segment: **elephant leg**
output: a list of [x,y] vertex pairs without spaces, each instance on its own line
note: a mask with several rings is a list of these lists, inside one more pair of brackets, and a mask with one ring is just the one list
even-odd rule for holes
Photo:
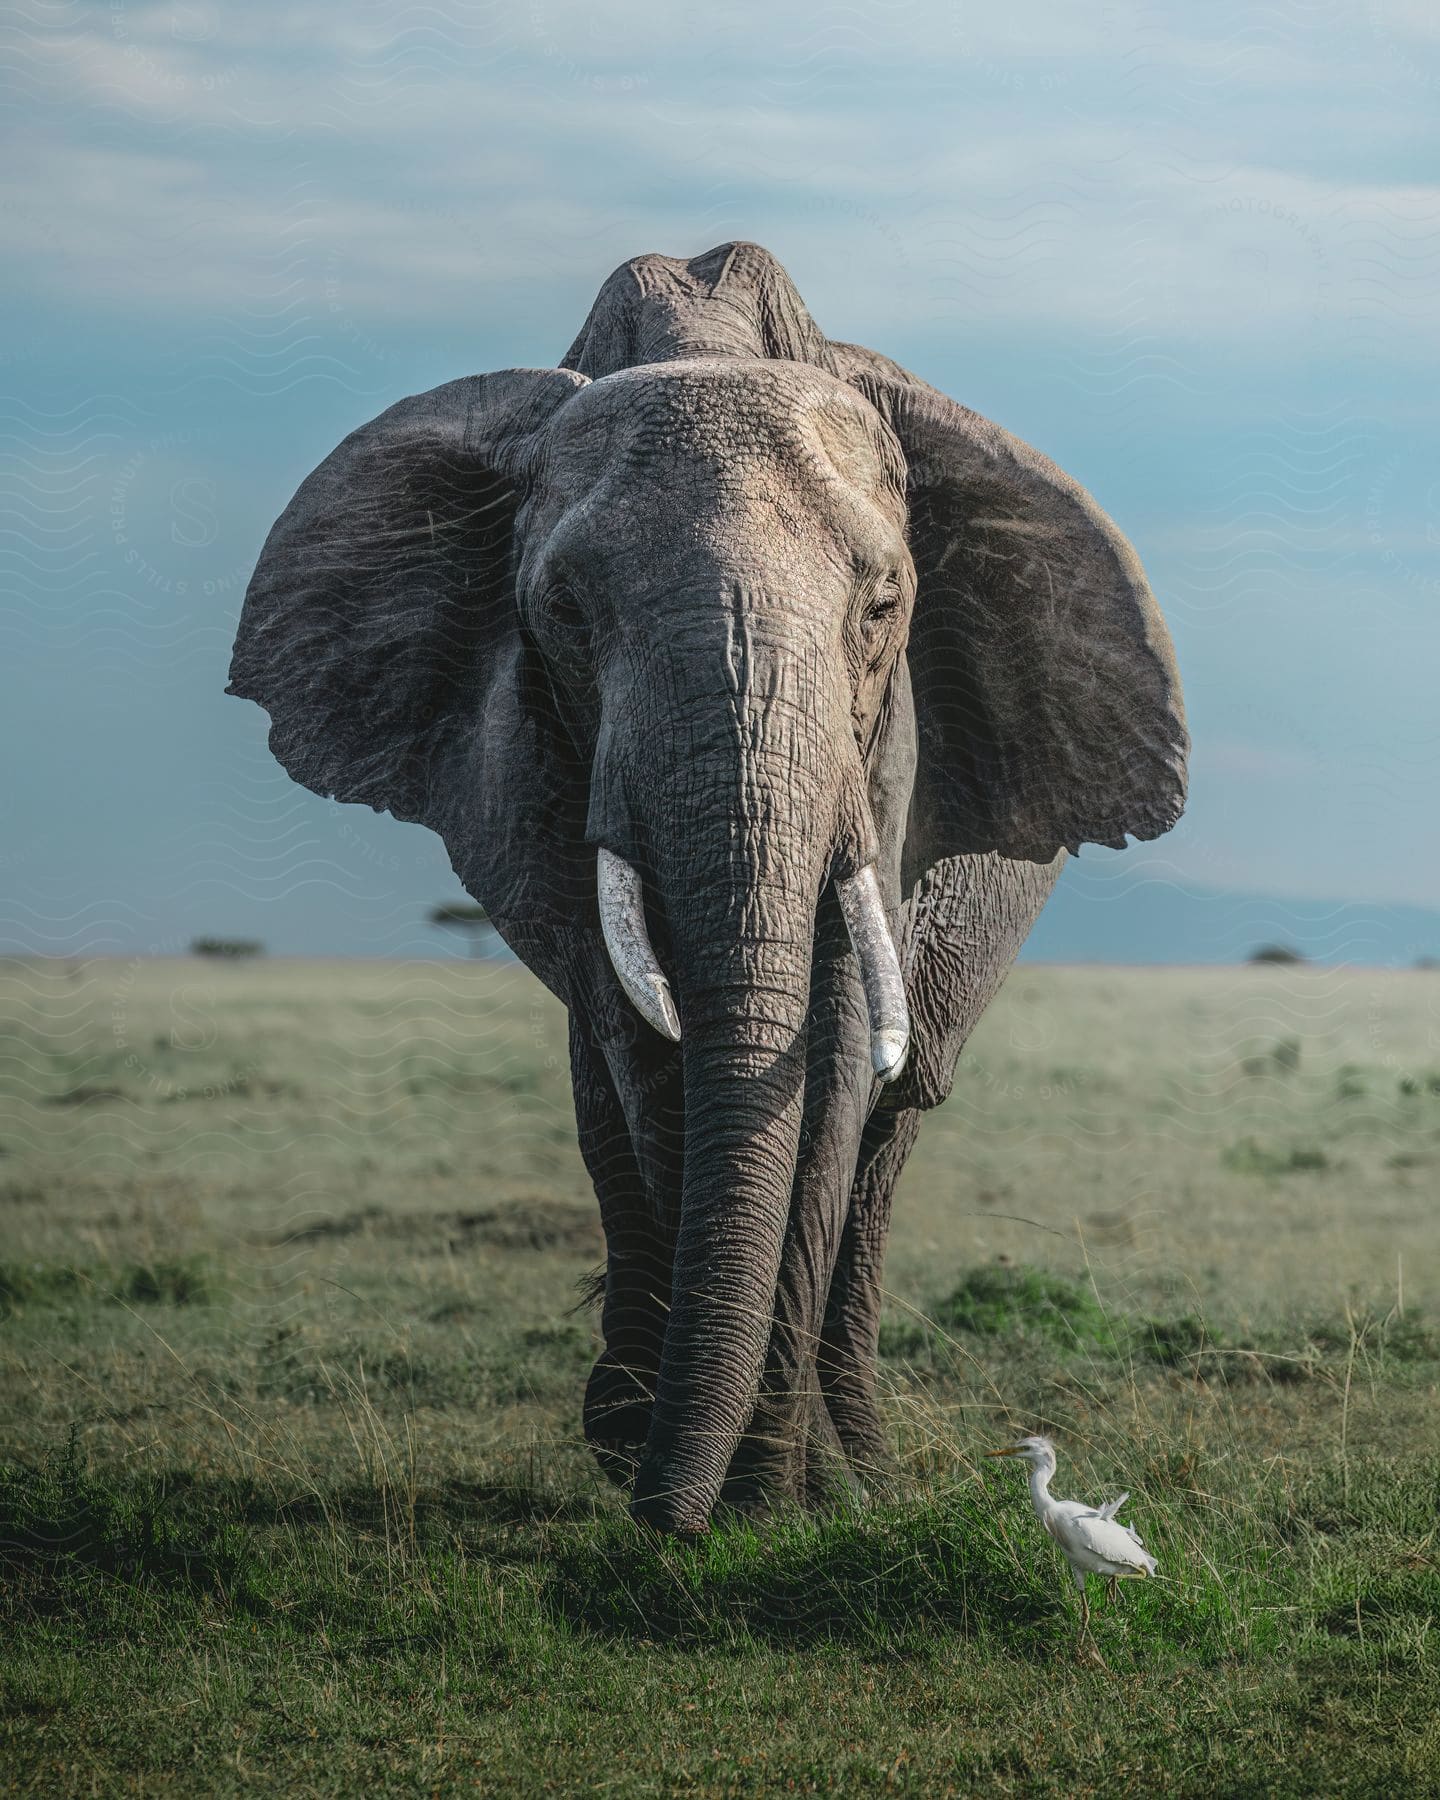
[[876,1381],[884,1257],[895,1187],[917,1136],[922,1112],[913,1108],[874,1111],[866,1125],[822,1332],[818,1366],[827,1410],[848,1461],[859,1476],[883,1471],[890,1459],[888,1440],[878,1409]]
[[825,1505],[850,1499],[854,1487],[840,1441],[826,1411],[817,1369],[822,1323],[844,1232],[847,1207],[872,1087],[867,1009],[838,910],[832,901],[821,917],[813,976],[805,1107],[800,1155],[783,1245],[773,1321],[763,1377],[751,1423],[731,1463],[721,1499],[746,1511],[769,1511],[777,1505]]
[[883,1267],[894,1190],[917,1137],[921,1116],[948,1097],[962,1047],[1002,982],[1058,876],[1063,857],[1046,866],[1012,862],[993,854],[947,859],[931,868],[907,909],[905,962],[912,1023],[911,1054],[907,1068],[867,1121],[823,1332],[820,1375],[829,1411],[851,1463],[860,1474],[884,1469],[891,1456],[875,1394]]
[[631,1483],[648,1434],[669,1303],[674,1247],[673,1227],[657,1209],[640,1168],[630,1124],[606,1058],[578,1010],[571,1013],[571,1063],[580,1149],[599,1201],[607,1253],[601,1323],[605,1346],[589,1377],[584,1405],[584,1434],[603,1471],[619,1484]]
[[803,1498],[806,1506],[812,1510],[831,1511],[858,1507],[865,1499],[864,1485],[858,1478],[827,1407],[817,1368],[814,1390],[811,1399],[806,1437]]

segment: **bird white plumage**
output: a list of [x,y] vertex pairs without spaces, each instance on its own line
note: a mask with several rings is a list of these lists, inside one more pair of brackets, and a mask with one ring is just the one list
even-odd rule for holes
[[1088,1631],[1089,1606],[1086,1588],[1086,1574],[1095,1573],[1107,1578],[1113,1600],[1120,1578],[1154,1576],[1158,1566],[1137,1533],[1114,1517],[1129,1496],[1128,1491],[1097,1509],[1079,1502],[1054,1499],[1048,1486],[1058,1468],[1053,1442],[1044,1436],[1031,1436],[1000,1450],[986,1452],[990,1457],[1018,1457],[1028,1463],[1030,1500],[1039,1521],[1065,1554],[1081,1599],[1081,1637]]

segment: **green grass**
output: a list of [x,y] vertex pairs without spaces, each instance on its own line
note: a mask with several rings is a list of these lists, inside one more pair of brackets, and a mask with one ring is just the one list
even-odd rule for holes
[[882,1321],[880,1355],[918,1372],[950,1367],[990,1347],[1022,1352],[1026,1346],[1043,1345],[1059,1358],[1111,1376],[1152,1365],[1180,1371],[1209,1384],[1251,1380],[1285,1383],[1319,1379],[1339,1382],[1359,1354],[1366,1368],[1395,1376],[1407,1365],[1440,1362],[1440,1336],[1418,1312],[1360,1310],[1244,1331],[1231,1329],[1195,1310],[1166,1316],[1124,1316],[1107,1311],[1094,1288],[1041,1268],[1007,1265],[970,1269],[952,1291],[933,1300],[923,1313],[910,1309]]
[[208,1303],[215,1298],[216,1283],[213,1271],[201,1258],[175,1259],[160,1258],[150,1262],[113,1266],[79,1266],[60,1263],[0,1263],[0,1318],[28,1306],[62,1304],[73,1299],[94,1297],[122,1304],[151,1305],[184,1305]]
[[[882,1371],[898,1466],[864,1508],[829,1517],[723,1522],[699,1544],[666,1544],[634,1531],[577,1439],[579,1397],[594,1348],[594,1314],[578,1302],[603,1250],[569,1115],[562,1019],[527,976],[495,967],[205,967],[186,963],[0,967],[0,1766],[14,1792],[671,1794],[1388,1794],[1438,1791],[1440,1669],[1440,1260],[1431,1199],[1440,1135],[1427,984],[1360,972],[1020,970],[978,1032],[950,1104],[929,1122],[897,1202]],[[1061,1448],[1057,1492],[1096,1500],[1120,1492],[1161,1569],[1094,1616],[1103,1667],[1076,1659],[1074,1593],[1012,1466],[980,1455],[1020,1430],[1048,1430]]]
[[[1224,1153],[1225,1166],[1239,1173],[1266,1176],[1279,1176],[1320,1171],[1330,1168],[1330,1158],[1323,1149],[1312,1145],[1294,1145],[1278,1148],[1247,1138],[1228,1148]],[[1365,1091],[1353,1083],[1351,1098]]]
[[1086,1348],[1117,1349],[1115,1328],[1094,1295],[1083,1284],[1043,1269],[1025,1266],[987,1265],[967,1271],[957,1287],[928,1306],[928,1318],[885,1322],[881,1352],[894,1357],[937,1348],[953,1333],[968,1333],[987,1338],[1034,1338],[1064,1349]]
[[1150,1536],[1169,1578],[1126,1588],[1119,1610],[1095,1615],[1103,1670],[1072,1658],[1070,1606],[1020,1500],[1022,1484],[997,1470],[850,1517],[723,1527],[698,1546],[660,1544],[535,1491],[353,1488],[286,1497],[256,1481],[91,1474],[66,1450],[3,1477],[6,1763],[40,1789],[80,1784],[95,1771],[146,1791],[238,1791],[249,1783],[309,1792],[404,1791],[419,1778],[431,1786],[586,1793],[603,1776],[628,1791],[964,1792],[977,1782],[1022,1791],[1424,1792],[1440,1696],[1430,1637],[1440,1592],[1432,1541],[1440,1467],[1377,1465],[1346,1483],[1331,1474],[1257,1495],[1249,1486],[1166,1497]]

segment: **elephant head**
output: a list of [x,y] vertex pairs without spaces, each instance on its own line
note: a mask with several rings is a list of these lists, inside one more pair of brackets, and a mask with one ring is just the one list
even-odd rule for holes
[[269,710],[273,752],[304,786],[429,825],[443,836],[457,873],[516,951],[563,1001],[577,1003],[576,970],[598,959],[682,1068],[685,1137],[672,1301],[635,1505],[658,1524],[693,1529],[707,1518],[756,1398],[799,1153],[817,916],[838,899],[856,952],[862,1015],[834,1055],[869,1054],[881,1081],[900,1073],[910,1024],[893,935],[913,885],[941,860],[987,853],[1048,863],[1067,847],[1158,835],[1181,811],[1186,738],[1169,640],[1132,550],[1086,494],[1036,452],[877,357],[821,338],[777,264],[750,246],[728,246],[688,265],[641,258],[609,283],[565,368],[509,371],[459,380],[398,404],[350,436],[303,484],[267,540],[244,606],[229,688]]

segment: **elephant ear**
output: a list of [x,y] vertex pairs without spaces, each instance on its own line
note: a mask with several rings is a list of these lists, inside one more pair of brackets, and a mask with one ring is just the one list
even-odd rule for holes
[[266,540],[247,593],[233,655],[228,692],[257,702],[271,714],[270,748],[292,777],[311,790],[429,826],[442,835],[460,880],[539,975],[560,993],[564,975],[550,945],[555,930],[573,925],[585,898],[584,870],[571,865],[584,823],[570,817],[584,786],[566,766],[570,754],[538,659],[522,633],[514,597],[514,522],[529,467],[548,422],[587,378],[562,370],[512,370],[458,380],[400,402],[352,434],[304,481]]
[[1188,742],[1179,678],[1168,632],[1132,547],[1084,490],[1034,449],[877,357],[853,358],[847,374],[895,431],[907,459],[911,547],[919,583],[907,654],[917,722],[918,760],[905,852],[907,886],[944,857],[989,852],[1043,864],[1087,841],[1123,848],[1127,836],[1152,839],[1172,827],[1184,807]]

